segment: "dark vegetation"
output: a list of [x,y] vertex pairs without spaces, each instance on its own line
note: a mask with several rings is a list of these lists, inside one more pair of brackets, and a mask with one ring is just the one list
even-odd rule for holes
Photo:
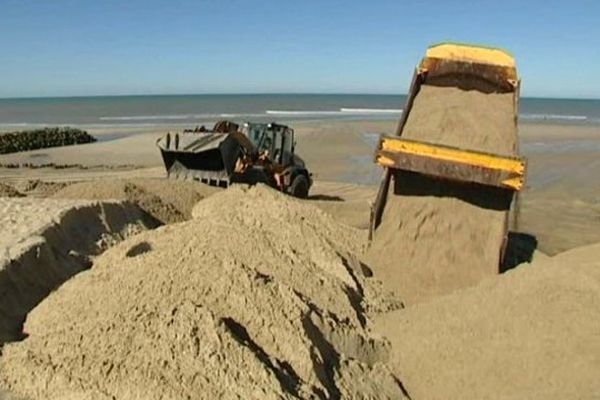
[[4,154],[32,150],[78,144],[91,143],[97,140],[85,131],[76,128],[64,127],[54,127],[52,128],[46,128],[4,133],[0,134],[0,154]]

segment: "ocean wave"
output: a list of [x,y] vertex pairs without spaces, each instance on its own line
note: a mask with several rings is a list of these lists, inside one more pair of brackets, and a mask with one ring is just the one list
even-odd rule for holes
[[324,115],[343,115],[342,111],[328,111],[316,110],[312,111],[308,110],[267,110],[265,113],[268,115],[290,115],[301,116]]
[[572,121],[585,121],[589,118],[587,116],[581,115],[545,114],[529,114],[525,113],[520,115],[520,118],[526,120],[553,120],[557,121],[561,120]]
[[41,123],[35,123],[21,122],[19,123],[0,123],[0,127],[19,127],[38,126],[47,126],[47,124]]
[[173,114],[169,115],[148,115],[126,116],[108,116],[100,117],[99,120],[106,121],[135,121],[158,120],[183,120],[205,118],[213,118],[220,117],[220,114]]
[[400,109],[384,109],[362,108],[341,108],[340,111],[344,113],[365,114],[397,114],[402,112],[404,110]]
[[380,114],[396,114],[401,112],[401,109],[354,108],[341,108],[337,110],[267,110],[262,113],[251,112],[217,113],[183,114],[147,115],[113,116],[105,116],[99,117],[99,121],[162,121],[190,120],[199,119],[230,118],[249,118],[264,117],[270,115],[293,116],[340,116],[357,115]]
[[0,134],[2,133],[27,129],[33,129],[44,128],[49,126],[56,127],[74,127],[76,124],[54,123],[47,123],[31,122],[9,123],[4,123],[0,122]]
[[263,113],[222,113],[218,115],[221,118],[229,118],[233,119],[238,118],[250,118],[263,117],[267,114]]
[[317,116],[321,115],[326,116],[338,116],[355,115],[378,114],[397,114],[402,112],[402,109],[387,109],[365,108],[341,108],[338,110],[267,110],[266,115],[281,115],[304,116]]

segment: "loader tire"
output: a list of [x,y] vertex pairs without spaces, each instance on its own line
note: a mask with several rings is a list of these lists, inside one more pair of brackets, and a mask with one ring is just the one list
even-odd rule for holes
[[294,179],[292,183],[289,188],[289,194],[295,197],[304,199],[308,197],[309,186],[307,178],[303,175],[299,174]]

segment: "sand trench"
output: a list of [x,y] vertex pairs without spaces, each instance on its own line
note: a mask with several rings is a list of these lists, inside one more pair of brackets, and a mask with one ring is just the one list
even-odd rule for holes
[[[95,202],[19,199],[0,198],[0,211],[11,210],[3,214],[3,233],[0,237],[0,326],[0,345],[8,341],[19,340],[24,337],[22,325],[27,314],[52,291],[74,275],[90,267],[92,257],[96,256],[110,246],[134,233],[157,226],[149,218],[135,206],[129,203],[116,201]],[[35,220],[28,220],[24,215],[33,215]]]

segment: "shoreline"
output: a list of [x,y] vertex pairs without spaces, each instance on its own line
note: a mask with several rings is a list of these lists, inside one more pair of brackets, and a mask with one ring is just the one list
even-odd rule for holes
[[[376,183],[379,177],[375,172],[372,156],[379,134],[393,134],[398,123],[394,120],[364,120],[354,121],[299,122],[289,125],[296,131],[297,151],[321,180],[359,183]],[[569,178],[564,181],[579,181],[581,177],[590,178],[596,169],[595,159],[600,152],[600,127],[573,125],[535,124],[519,124],[520,154],[529,160],[529,184],[547,186],[548,182],[556,180],[554,174]],[[89,129],[89,133],[98,139],[96,143],[73,146],[57,147],[0,155],[0,165],[29,163],[36,165],[52,164],[61,165],[106,166],[110,167],[128,165],[140,168],[162,167],[161,155],[155,145],[156,139],[170,131],[177,130],[177,125],[163,128],[134,128],[118,131],[111,128]],[[355,180],[362,177],[366,179]]]
[[[343,124],[361,124],[392,125],[394,131],[398,121],[398,116],[388,117],[375,116],[369,117],[359,117],[311,119],[300,119],[278,118],[277,114],[270,118],[255,118],[238,115],[213,119],[176,123],[159,123],[137,124],[133,123],[113,124],[90,124],[68,123],[54,124],[50,123],[20,124],[9,125],[0,123],[0,134],[50,127],[68,127],[86,130],[91,134],[100,136],[109,135],[129,135],[160,132],[177,131],[203,125],[210,127],[217,121],[225,119],[240,123],[246,121],[278,122],[293,127],[308,127],[316,125]],[[572,129],[583,132],[597,131],[600,136],[600,122],[596,123],[571,121],[531,120],[521,120],[517,123],[520,129],[524,129],[536,136],[540,135],[543,129],[557,130]]]

